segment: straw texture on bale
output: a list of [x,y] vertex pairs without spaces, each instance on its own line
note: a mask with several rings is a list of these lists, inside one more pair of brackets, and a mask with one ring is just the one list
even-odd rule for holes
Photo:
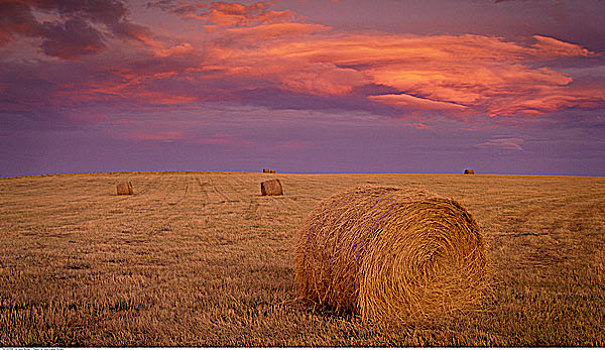
[[272,196],[283,195],[283,191],[281,183],[278,179],[273,179],[267,181],[261,182],[261,194],[264,196]]
[[272,174],[276,173],[276,170],[270,170],[270,173],[274,173]]
[[467,174],[474,175],[475,173],[473,169],[465,169],[464,174]]
[[360,313],[364,320],[379,321],[405,321],[417,316],[437,316],[443,313],[475,304],[479,301],[485,280],[486,257],[484,239],[474,218],[456,201],[443,198],[422,190],[403,189],[395,187],[362,186],[335,195],[321,203],[309,216],[299,233],[296,254],[296,278],[303,297],[339,310],[348,310]]
[[131,182],[129,181],[125,183],[121,183],[117,184],[117,195],[133,195],[134,193],[133,187]]
[[263,173],[268,173],[271,171],[269,169],[265,168],[263,168]]

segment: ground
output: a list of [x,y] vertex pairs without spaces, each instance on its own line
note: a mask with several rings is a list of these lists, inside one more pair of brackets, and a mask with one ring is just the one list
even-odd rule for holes
[[[153,173],[117,173],[38,176],[0,179],[0,346],[8,346],[450,346],[605,346],[605,178],[465,175],[309,175],[197,172],[161,172]],[[335,313],[299,299],[293,269],[295,236],[304,218],[319,201],[345,188],[367,183],[419,187],[460,201],[477,220],[488,244],[490,288],[480,310],[448,315],[438,320],[394,326],[396,331],[364,324],[356,314]],[[260,181],[277,177],[283,183],[284,197],[260,197]],[[135,196],[116,196],[116,183],[131,180]]]

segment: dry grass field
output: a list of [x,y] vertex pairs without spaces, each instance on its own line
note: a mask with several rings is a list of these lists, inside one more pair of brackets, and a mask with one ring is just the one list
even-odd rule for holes
[[[251,173],[157,172],[41,176],[0,179],[0,346],[438,346],[605,346],[605,178],[460,175],[298,175]],[[480,310],[385,329],[362,323],[357,315],[333,312],[299,300],[293,272],[295,233],[309,211],[321,200],[345,188],[365,183],[419,187],[458,200],[474,215],[487,239],[491,289]],[[284,196],[260,197],[260,181],[278,177],[283,185]],[[130,180],[134,186],[135,196],[116,196],[116,183]]]

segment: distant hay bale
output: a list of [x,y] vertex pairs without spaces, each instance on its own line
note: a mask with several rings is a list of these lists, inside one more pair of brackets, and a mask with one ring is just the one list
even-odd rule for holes
[[134,193],[133,187],[131,182],[129,180],[128,182],[122,183],[117,184],[117,195],[133,195]]
[[267,181],[261,182],[261,194],[264,196],[272,196],[283,195],[283,191],[281,183],[278,179],[273,179]]
[[321,203],[309,216],[299,233],[296,251],[296,278],[303,297],[340,310],[359,312],[364,320],[378,321],[409,320],[417,317],[434,316],[479,302],[485,279],[486,256],[484,239],[474,218],[456,201],[440,197],[422,190],[409,190],[393,187],[370,186],[366,185],[337,194]]
[[275,174],[276,172],[276,170],[270,170],[270,173]]
[[269,169],[265,168],[263,168],[263,173],[268,173],[271,171]]
[[472,175],[476,174],[475,173],[473,169],[465,169],[464,174]]

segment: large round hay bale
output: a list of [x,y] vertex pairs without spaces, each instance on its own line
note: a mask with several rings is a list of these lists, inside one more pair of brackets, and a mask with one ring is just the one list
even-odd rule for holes
[[117,184],[117,195],[133,195],[134,193],[133,187],[131,182],[129,180],[128,182],[122,183]]
[[270,171],[271,170],[267,168],[263,168],[263,173],[269,173]]
[[474,175],[475,173],[473,169],[465,169],[464,174],[470,175]]
[[480,298],[485,275],[486,257],[484,239],[474,218],[458,202],[421,190],[402,189],[394,187],[363,186],[337,194],[321,203],[309,216],[299,233],[296,256],[296,278],[303,297],[337,309],[359,312],[365,320],[407,320],[417,316],[437,315],[476,303]]
[[264,196],[272,196],[283,195],[283,191],[281,183],[278,179],[273,179],[267,181],[261,182],[261,194]]

